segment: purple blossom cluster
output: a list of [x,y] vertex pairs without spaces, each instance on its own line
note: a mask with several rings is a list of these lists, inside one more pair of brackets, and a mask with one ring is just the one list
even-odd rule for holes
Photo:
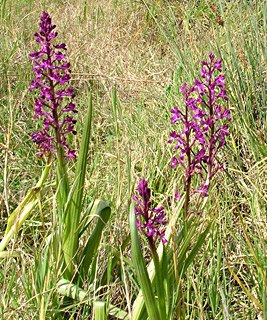
[[[184,168],[185,174],[183,181],[188,200],[192,194],[199,194],[199,196],[208,196],[208,191],[211,179],[223,165],[220,165],[216,160],[216,156],[218,152],[226,143],[225,137],[229,136],[228,125],[222,120],[231,121],[229,109],[224,109],[222,105],[223,100],[228,100],[226,95],[225,84],[225,75],[221,74],[222,70],[221,59],[215,60],[215,56],[210,52],[208,62],[202,61],[201,76],[201,80],[196,79],[193,86],[189,88],[185,82],[181,88],[184,98],[184,106],[171,109],[171,122],[173,126],[178,121],[183,124],[183,128],[181,132],[173,131],[170,134],[170,138],[169,143],[175,143],[175,149],[178,153],[172,160],[171,168],[181,165]],[[192,176],[196,174],[201,177],[201,185],[190,194]]]
[[165,229],[161,230],[161,227],[166,225],[164,209],[162,206],[158,208],[151,208],[151,203],[150,199],[151,195],[151,191],[147,185],[147,180],[141,179],[138,186],[138,190],[141,200],[139,200],[137,196],[133,196],[133,200],[140,204],[135,206],[135,211],[137,219],[137,226],[149,240],[154,244],[156,240],[159,236],[162,240],[164,245],[167,241],[164,237],[165,233]]
[[78,113],[72,100],[75,96],[72,88],[67,85],[71,77],[70,63],[64,61],[66,55],[62,52],[67,50],[65,44],[53,45],[51,41],[57,37],[57,32],[52,31],[57,27],[52,25],[51,18],[47,12],[42,13],[40,25],[40,33],[34,33],[35,39],[41,46],[40,50],[30,54],[30,61],[34,61],[34,65],[33,69],[35,73],[35,77],[31,84],[29,90],[39,89],[40,95],[35,101],[35,112],[34,119],[38,117],[43,117],[43,129],[33,133],[31,137],[33,142],[35,142],[40,150],[40,157],[45,154],[53,152],[57,153],[61,145],[65,151],[65,157],[75,158],[75,151],[68,146],[66,137],[68,133],[76,134],[74,127],[75,122],[72,113]]

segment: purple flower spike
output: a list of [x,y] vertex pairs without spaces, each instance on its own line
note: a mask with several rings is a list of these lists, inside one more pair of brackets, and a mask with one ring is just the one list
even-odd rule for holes
[[[182,132],[172,131],[170,135],[169,143],[175,143],[176,154],[172,157],[170,166],[174,169],[177,165],[181,165],[185,171],[183,181],[186,194],[185,207],[185,217],[194,210],[189,208],[189,204],[191,205],[190,197],[196,194],[198,198],[194,209],[196,210],[200,197],[208,197],[208,191],[211,179],[223,166],[216,162],[216,157],[217,153],[226,143],[225,137],[229,136],[228,125],[223,122],[231,120],[229,109],[224,109],[221,103],[228,100],[225,88],[225,75],[221,74],[222,70],[222,59],[215,60],[215,55],[209,52],[209,61],[202,61],[201,75],[201,79],[195,79],[194,84],[191,88],[184,82],[181,89],[184,99],[184,106],[178,108],[175,107],[171,109],[171,124],[175,125],[177,121],[183,124]],[[191,184],[193,175],[198,175],[201,179],[195,179],[199,185],[191,192]]]
[[67,86],[70,80],[70,63],[64,62],[65,56],[60,50],[67,51],[65,43],[57,45],[52,45],[52,40],[57,37],[57,32],[52,31],[57,27],[53,24],[47,11],[42,13],[40,25],[40,33],[34,33],[35,39],[41,46],[40,50],[30,54],[30,61],[34,61],[33,69],[35,73],[35,79],[31,82],[30,91],[37,89],[39,90],[39,96],[35,101],[35,112],[34,119],[42,116],[43,120],[44,129],[33,133],[32,136],[32,141],[36,143],[38,148],[40,157],[44,155],[49,154],[53,151],[57,154],[62,146],[66,153],[64,156],[68,158],[75,158],[75,150],[71,149],[67,143],[66,135],[70,133],[75,135],[76,133],[74,126],[76,122],[70,114],[78,113],[72,100],[75,96],[72,88]]
[[147,185],[147,181],[143,179],[139,181],[138,190],[141,201],[137,196],[133,196],[133,200],[134,200],[139,204],[135,206],[135,211],[137,219],[136,220],[138,229],[142,230],[143,233],[150,241],[151,239],[154,244],[158,236],[162,239],[163,245],[168,241],[164,237],[165,233],[165,229],[160,230],[162,226],[164,226],[168,223],[164,219],[165,217],[164,208],[162,207],[152,209],[150,200],[151,192]]

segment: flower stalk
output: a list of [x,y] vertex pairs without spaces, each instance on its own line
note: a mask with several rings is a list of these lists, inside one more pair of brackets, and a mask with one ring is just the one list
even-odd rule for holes
[[[215,60],[215,56],[210,52],[208,62],[202,61],[203,68],[201,68],[201,80],[196,79],[193,86],[188,89],[187,83],[184,83],[181,88],[184,98],[185,106],[171,109],[171,122],[173,126],[178,121],[183,123],[183,132],[172,131],[170,134],[171,138],[168,143],[176,143],[175,150],[179,151],[179,155],[173,157],[171,167],[174,168],[179,164],[185,170],[185,174],[183,178],[184,189],[186,194],[184,206],[184,215],[185,233],[186,235],[187,226],[186,222],[189,216],[193,213],[200,216],[201,212],[198,209],[202,197],[208,197],[208,192],[212,178],[223,166],[219,164],[216,158],[217,153],[226,143],[225,137],[229,135],[228,124],[221,125],[220,122],[224,118],[228,121],[232,120],[229,116],[230,112],[228,109],[223,110],[222,101],[227,100],[224,80],[226,75],[221,74],[222,68],[222,59]],[[193,180],[197,187],[192,190],[192,184]],[[197,195],[194,204],[192,200],[195,195]],[[178,191],[176,198],[181,197]]]
[[163,244],[167,244],[167,239],[165,237],[165,230],[164,226],[168,223],[165,220],[165,215],[163,207],[155,208],[151,208],[151,203],[150,199],[151,195],[151,191],[147,185],[147,180],[141,179],[138,186],[138,190],[141,201],[137,196],[133,196],[133,200],[137,201],[137,205],[135,205],[135,211],[137,228],[140,229],[147,239],[152,257],[154,263],[156,275],[156,286],[157,290],[159,311],[160,319],[165,320],[166,316],[165,292],[163,284],[163,279],[162,270],[160,266],[159,257],[157,252],[156,243],[157,239],[160,238]]
[[39,158],[54,153],[57,159],[58,166],[57,177],[57,181],[59,185],[58,201],[61,206],[67,201],[67,197],[69,190],[69,186],[64,163],[64,157],[69,158],[75,158],[75,150],[70,147],[67,141],[67,135],[70,134],[76,135],[76,131],[74,128],[75,121],[73,116],[77,111],[72,101],[75,96],[71,87],[67,86],[70,80],[70,63],[65,62],[65,54],[62,52],[67,50],[65,44],[54,45],[53,41],[57,36],[57,32],[53,32],[56,26],[52,24],[51,18],[47,12],[42,13],[39,33],[35,33],[35,40],[41,45],[41,49],[30,54],[30,61],[34,62],[33,69],[35,73],[35,77],[31,84],[29,90],[39,90],[39,97],[35,99],[35,114],[34,119],[39,118],[43,118],[43,128],[37,131],[32,134],[32,141],[37,144]]
[[137,202],[137,205],[135,205],[135,209],[137,226],[147,238],[150,246],[151,252],[152,252],[155,243],[157,238],[161,238],[164,245],[167,241],[165,237],[164,238],[165,232],[165,228],[161,229],[163,225],[163,227],[168,223],[164,220],[165,216],[164,209],[162,206],[158,208],[151,208],[151,203],[150,199],[151,195],[151,191],[147,185],[147,180],[141,179],[138,186],[138,190],[141,201],[137,196],[133,195],[133,200]]

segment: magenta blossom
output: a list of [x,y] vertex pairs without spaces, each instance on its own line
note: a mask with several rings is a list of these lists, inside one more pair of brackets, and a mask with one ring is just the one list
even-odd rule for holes
[[150,241],[151,239],[154,244],[158,236],[162,239],[163,245],[168,241],[164,237],[165,233],[165,229],[161,226],[165,226],[167,222],[164,220],[165,216],[164,209],[163,207],[155,208],[151,208],[150,195],[151,197],[151,190],[148,188],[146,180],[142,179],[139,183],[138,188],[139,195],[141,199],[140,201],[137,196],[133,196],[133,200],[134,200],[139,204],[135,206],[135,211],[137,219],[136,220],[138,229],[142,230],[143,233]]
[[66,136],[70,133],[76,134],[74,127],[75,121],[73,116],[77,111],[72,101],[75,96],[71,87],[67,86],[71,77],[70,64],[64,61],[65,57],[66,45],[63,43],[59,45],[53,45],[52,42],[57,36],[57,32],[52,31],[57,27],[52,25],[51,18],[47,12],[42,13],[40,25],[40,32],[35,34],[36,40],[41,46],[40,50],[30,54],[30,61],[34,61],[33,69],[35,73],[35,78],[31,83],[30,91],[35,90],[39,90],[39,96],[35,101],[35,112],[34,119],[42,116],[44,128],[32,134],[32,141],[35,142],[40,150],[38,154],[42,155],[53,152],[57,153],[62,146],[66,152],[65,157],[75,158],[75,151],[68,145]]
[[[189,209],[190,197],[198,193],[198,201],[200,197],[207,197],[211,179],[222,167],[215,158],[221,148],[226,144],[226,136],[229,136],[228,125],[225,121],[231,121],[229,109],[224,109],[223,102],[227,101],[225,86],[225,75],[221,74],[222,70],[221,59],[215,60],[215,56],[210,52],[208,62],[202,61],[201,76],[201,80],[196,79],[193,86],[189,89],[186,83],[182,85],[181,89],[184,99],[184,106],[178,108],[176,107],[171,109],[171,124],[175,125],[177,121],[183,124],[182,132],[171,131],[169,143],[175,143],[176,154],[172,157],[170,166],[174,168],[178,165],[183,167],[185,174],[183,181],[186,194],[185,207],[185,214],[193,211]],[[190,190],[193,175],[197,175],[201,178],[197,180],[199,184],[193,191]]]

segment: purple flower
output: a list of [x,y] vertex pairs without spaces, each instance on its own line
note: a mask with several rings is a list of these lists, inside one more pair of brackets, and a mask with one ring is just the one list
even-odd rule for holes
[[[185,170],[185,174],[183,180],[185,192],[187,194],[185,202],[185,217],[193,209],[189,210],[190,196],[196,194],[207,197],[211,178],[223,167],[216,160],[216,156],[219,151],[226,143],[225,137],[229,136],[228,125],[222,122],[231,120],[229,109],[223,109],[221,103],[228,100],[225,88],[225,75],[221,74],[222,68],[222,59],[215,60],[215,57],[210,51],[209,56],[209,61],[202,61],[201,76],[201,80],[195,79],[194,84],[191,88],[184,82],[181,89],[184,99],[184,107],[179,108],[175,107],[171,109],[171,124],[174,125],[178,122],[182,123],[183,127],[180,132],[174,131],[170,132],[171,139],[167,142],[175,144],[176,155],[172,157],[170,166],[173,168],[180,164]],[[201,179],[195,179],[200,182],[191,193],[192,175],[199,175]]]
[[75,158],[75,151],[68,145],[66,137],[69,133],[75,135],[76,133],[74,126],[76,122],[70,114],[74,114],[78,112],[75,107],[72,100],[75,96],[72,88],[67,86],[70,80],[70,63],[64,62],[65,56],[61,50],[67,51],[65,43],[53,45],[51,41],[57,37],[57,32],[52,31],[57,27],[53,24],[47,11],[42,13],[40,25],[40,33],[34,33],[36,40],[41,46],[40,50],[30,54],[30,61],[34,61],[33,69],[35,73],[35,79],[31,82],[30,91],[39,89],[39,96],[35,100],[35,112],[34,119],[39,117],[43,118],[43,122],[44,128],[32,134],[32,141],[35,142],[40,150],[40,157],[52,151],[57,154],[62,147],[65,152],[65,157],[71,158]]
[[208,197],[209,193],[208,195],[207,191],[209,187],[209,185],[206,185],[206,184],[202,186],[200,190],[194,190],[194,193],[198,193],[204,197]]
[[154,243],[159,236],[162,240],[164,245],[167,241],[164,237],[165,233],[165,229],[162,229],[162,226],[165,226],[167,222],[164,220],[165,216],[164,209],[163,207],[155,208],[151,208],[151,203],[150,199],[151,195],[151,191],[147,185],[147,180],[141,179],[138,186],[138,191],[141,201],[137,196],[133,196],[133,200],[134,200],[139,204],[135,206],[135,211],[137,219],[136,220],[138,229],[142,230],[143,234]]

